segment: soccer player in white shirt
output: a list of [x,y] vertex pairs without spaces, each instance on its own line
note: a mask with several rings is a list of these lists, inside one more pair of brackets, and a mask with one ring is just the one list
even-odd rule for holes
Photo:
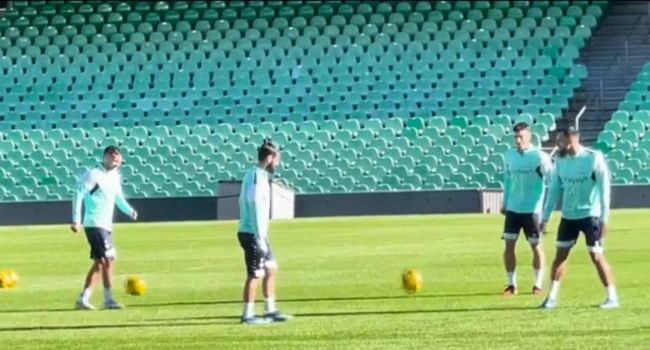
[[525,123],[518,123],[513,129],[517,148],[508,150],[505,154],[504,179],[504,191],[503,196],[505,220],[503,236],[505,242],[504,261],[508,278],[508,285],[504,291],[503,295],[512,295],[517,294],[515,244],[522,229],[530,245],[533,255],[534,282],[531,293],[535,295],[541,294],[542,288],[544,257],[544,251],[542,247],[542,240],[543,232],[540,232],[540,220],[546,184],[552,170],[552,164],[549,156],[540,149],[531,144],[531,131],[529,125]]
[[[265,140],[258,150],[258,164],[246,172],[242,182],[239,199],[240,217],[238,239],[244,253],[247,275],[243,292],[244,308],[241,319],[242,324],[258,324],[272,322],[281,322],[289,320],[291,316],[278,312],[275,303],[275,286],[278,267],[272,253],[268,238],[268,232],[271,204],[271,194],[270,175],[280,161],[280,152],[270,141]],[[266,304],[266,311],[263,318],[256,317],[254,303],[259,279],[262,279],[262,286]]]
[[603,154],[599,151],[585,147],[580,144],[578,129],[570,128],[558,132],[558,155],[543,213],[542,221],[545,228],[556,205],[557,198],[561,201],[562,213],[557,235],[555,259],[552,264],[551,279],[551,287],[547,298],[541,307],[549,309],[557,307],[560,282],[565,273],[569,253],[582,232],[584,234],[588,252],[606,292],[606,299],[600,308],[609,309],[619,307],[619,297],[614,282],[614,278],[611,267],[604,254],[604,243],[610,211],[610,173]]
[[[113,270],[116,253],[115,248],[112,243],[112,229],[115,204],[124,213],[133,219],[137,220],[137,213],[128,203],[124,197],[121,186],[121,179],[117,168],[121,165],[122,157],[118,147],[110,146],[104,150],[102,164],[88,171],[81,176],[73,202],[73,216],[71,230],[75,233],[81,231],[82,223],[90,248],[90,256],[93,262],[87,274],[82,292],[76,303],[76,308],[84,310],[94,310],[95,308],[89,301],[95,282],[101,274],[104,287],[104,305],[106,309],[120,309],[124,306],[114,301],[111,290]],[[82,219],[82,204],[84,209],[83,222]]]

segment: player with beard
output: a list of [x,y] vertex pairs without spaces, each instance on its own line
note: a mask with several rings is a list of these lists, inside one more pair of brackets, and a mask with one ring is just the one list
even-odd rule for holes
[[[247,275],[243,292],[244,309],[241,318],[241,324],[259,324],[273,322],[281,322],[289,320],[292,316],[281,313],[277,310],[275,300],[275,288],[278,266],[272,253],[268,237],[271,203],[271,174],[280,161],[280,152],[272,142],[266,139],[258,149],[258,162],[256,166],[247,171],[243,179],[239,198],[240,216],[238,239],[244,253]],[[256,317],[254,304],[256,296],[256,291],[260,278],[262,282],[262,287],[265,300],[265,312],[264,317]]]
[[606,289],[606,300],[600,307],[607,309],[619,307],[619,299],[614,282],[614,277],[609,264],[605,257],[603,244],[607,231],[607,225],[610,209],[610,173],[604,157],[601,152],[580,145],[579,132],[572,127],[558,132],[558,155],[542,219],[542,232],[545,228],[558,199],[561,201],[562,213],[557,235],[556,255],[552,265],[550,293],[541,307],[549,309],[556,307],[561,278],[565,275],[567,259],[581,232],[584,234],[588,252],[603,285]]

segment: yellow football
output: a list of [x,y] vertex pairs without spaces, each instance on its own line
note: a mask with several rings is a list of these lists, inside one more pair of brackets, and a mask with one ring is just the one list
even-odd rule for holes
[[11,270],[2,270],[4,271],[0,271],[0,288],[7,289],[9,289],[17,287],[19,278],[15,271]]
[[409,293],[415,293],[419,292],[422,288],[422,277],[419,271],[412,269],[408,269],[403,271],[402,276],[402,286],[405,291]]
[[128,294],[136,296],[139,296],[145,293],[146,289],[146,284],[143,280],[136,276],[129,276],[125,284],[125,289]]

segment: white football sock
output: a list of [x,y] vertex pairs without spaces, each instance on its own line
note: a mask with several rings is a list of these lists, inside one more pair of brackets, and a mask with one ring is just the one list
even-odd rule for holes
[[244,308],[242,316],[243,319],[251,318],[255,316],[255,307],[254,302],[250,302],[248,303],[244,303]]
[[86,302],[88,302],[90,298],[92,291],[92,289],[90,288],[84,288],[81,294],[80,295],[80,300]]
[[541,289],[543,284],[544,270],[542,269],[534,269],[534,286]]
[[618,296],[616,288],[614,285],[611,285],[606,288],[607,293],[607,297],[609,300],[618,301]]
[[112,301],[113,301],[112,292],[110,287],[108,288],[104,288],[104,299],[105,303]]
[[560,282],[555,280],[553,280],[551,284],[551,286],[548,299],[549,298],[550,299],[556,300],[559,292]]
[[508,280],[508,285],[511,286],[515,286],[516,288],[517,283],[516,272],[512,271],[514,272],[507,272]]
[[277,311],[275,300],[275,298],[269,298],[265,300],[266,310],[267,313],[272,313]]

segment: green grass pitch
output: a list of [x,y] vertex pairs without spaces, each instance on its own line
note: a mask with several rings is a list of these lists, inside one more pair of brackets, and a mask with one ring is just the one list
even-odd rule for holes
[[[497,295],[504,286],[505,278],[502,266],[502,216],[460,215],[321,219],[309,219],[273,223],[271,237],[280,268],[278,295],[280,309],[297,315],[291,323],[256,326],[239,326],[241,287],[244,275],[242,253],[237,243],[234,222],[119,225],[115,231],[118,256],[115,297],[127,306],[126,310],[85,312],[71,310],[90,261],[84,235],[74,236],[64,227],[0,228],[0,268],[14,268],[21,277],[18,289],[0,291],[0,349],[385,349],[480,348],[511,349],[644,348],[650,345],[650,300],[646,293],[650,284],[650,220],[646,211],[614,211],[605,250],[612,264],[623,306],[615,311],[595,308],[605,297],[581,239],[570,258],[568,273],[560,292],[560,308],[553,310],[537,310],[542,298],[529,295],[532,279],[529,250],[521,238],[518,246],[520,295],[508,298]],[[416,296],[406,295],[400,288],[401,270],[414,267],[423,273],[424,290]],[[148,283],[148,294],[139,297],[127,296],[122,288],[127,274],[139,275]],[[552,256],[557,214],[545,242],[549,261]],[[93,304],[101,305],[101,289],[95,289]]]

